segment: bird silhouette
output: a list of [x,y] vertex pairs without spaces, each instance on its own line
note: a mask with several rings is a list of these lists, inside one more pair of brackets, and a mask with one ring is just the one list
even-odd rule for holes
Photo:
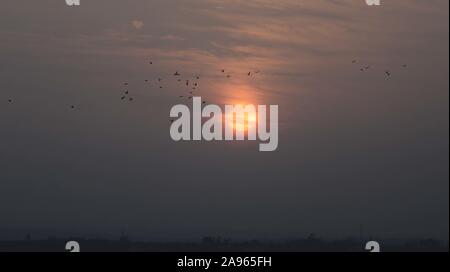
[[385,73],[388,77],[391,76],[391,72],[390,71],[386,71]]
[[248,76],[251,76],[251,72],[248,72]]
[[11,103],[14,101],[12,99],[8,99],[8,102]]
[[123,96],[122,95],[121,100],[123,100],[127,97]]
[[179,72],[177,70],[174,74],[174,76],[180,76]]

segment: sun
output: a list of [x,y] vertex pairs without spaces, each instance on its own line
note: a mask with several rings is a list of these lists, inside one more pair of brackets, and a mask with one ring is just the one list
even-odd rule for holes
[[255,112],[249,112],[247,113],[246,113],[243,119],[238,119],[235,113],[229,113],[225,114],[225,119],[229,122],[233,124],[233,128],[234,132],[246,133],[248,130],[252,129],[256,129],[257,125],[257,113]]

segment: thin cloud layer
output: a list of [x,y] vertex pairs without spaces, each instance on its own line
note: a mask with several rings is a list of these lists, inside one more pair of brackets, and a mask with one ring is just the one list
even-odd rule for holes
[[[142,237],[196,238],[211,233],[240,237],[294,237],[313,232],[332,237],[353,236],[360,225],[370,226],[371,234],[379,236],[448,237],[448,0],[412,0],[384,1],[381,8],[368,7],[362,0],[272,0],[126,1],[112,0],[84,1],[78,9],[66,8],[61,0],[27,1],[6,1],[0,10],[0,77],[6,89],[0,95],[0,104],[14,96],[14,106],[0,106],[1,145],[0,161],[5,162],[0,177],[0,225],[14,229],[25,226],[48,227],[91,233],[99,230],[117,233],[124,228]],[[214,104],[235,103],[280,104],[280,143],[278,152],[262,156],[245,144],[175,144],[169,140],[167,116],[171,106],[185,101],[179,99],[180,86],[172,77],[177,70],[183,79],[200,76],[198,94]],[[120,102],[125,81],[135,100],[131,105]],[[64,110],[77,103],[76,113]],[[389,79],[385,74],[387,69],[392,75]]]

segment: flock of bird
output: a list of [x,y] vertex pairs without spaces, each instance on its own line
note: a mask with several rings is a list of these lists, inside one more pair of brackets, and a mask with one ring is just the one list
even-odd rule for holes
[[[186,79],[182,79],[182,75],[179,71],[175,71],[175,72],[172,76],[176,81],[181,83],[184,82],[185,88],[188,92],[188,94],[179,95],[179,98],[183,98],[192,99],[195,95],[195,93],[198,89],[200,85],[200,77],[201,76],[197,75],[191,78]],[[125,89],[120,97],[120,100],[130,102],[134,101],[134,97],[133,97],[128,89],[129,85],[128,81],[123,83]],[[221,69],[220,71],[226,78],[230,78],[233,76],[224,69]],[[259,69],[258,70],[250,71],[245,75],[249,77],[260,73]],[[163,89],[163,79],[158,76],[157,80],[159,87],[159,89]],[[358,69],[362,72],[372,69],[370,65],[366,65]],[[388,78],[392,76],[391,70],[385,70],[384,73]],[[8,99],[8,103],[12,104],[15,101],[12,98]],[[357,59],[352,60],[352,64],[358,64],[359,62]],[[70,105],[70,109],[74,110],[77,107],[74,105]],[[400,67],[405,68],[409,67],[405,63]],[[149,83],[151,81],[148,79],[144,79],[145,83]],[[153,66],[153,61],[149,61],[148,64]],[[203,101],[203,105],[207,103],[206,101]],[[173,120],[170,121],[173,122]]]
[[[369,70],[372,67],[369,65],[361,67],[358,69],[362,72]],[[390,70],[385,70],[384,73],[387,77],[391,77],[392,73]],[[353,64],[357,64],[359,62],[355,59],[353,60],[352,61]],[[409,67],[406,65],[408,64],[404,64],[400,67],[405,68]]]
[[[175,80],[179,83],[184,85],[184,90],[188,93],[181,94],[177,97],[190,100],[194,97],[200,86],[200,81],[201,77],[198,74],[192,77],[182,79],[182,74],[177,70],[170,76],[170,80]],[[130,86],[129,82],[124,82],[123,85],[125,88],[119,100],[131,102],[135,99],[130,95],[129,87]],[[158,83],[159,89],[164,89],[163,82],[165,81],[162,77],[158,77],[155,81]],[[232,74],[227,72],[225,69],[221,69],[220,74],[224,75],[224,77],[228,79],[232,77]],[[255,71],[250,71],[245,75],[248,77],[252,77],[252,76],[260,73],[260,70],[253,70]],[[148,83],[152,82],[148,79],[145,79],[144,82]],[[153,66],[153,61],[149,61],[148,64]],[[207,103],[207,101],[202,101],[203,105]],[[175,122],[172,118],[169,122]]]

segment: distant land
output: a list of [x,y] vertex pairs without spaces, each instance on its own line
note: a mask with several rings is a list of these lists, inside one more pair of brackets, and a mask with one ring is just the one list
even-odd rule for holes
[[[45,240],[32,240],[31,237],[27,237],[23,240],[9,241],[0,241],[0,252],[64,252],[66,242],[71,241],[77,241],[80,245],[82,252],[364,252],[364,242],[361,242],[357,239],[352,238],[337,240],[328,240],[316,238],[313,234],[306,238],[282,241],[264,242],[256,240],[235,242],[221,237],[206,237],[198,242],[155,242],[133,241],[126,236],[122,236],[117,240],[95,239],[89,239],[73,237],[68,237],[67,239],[55,238],[49,238]],[[402,240],[377,240],[381,246],[381,251],[388,252],[448,252],[449,248],[449,242],[432,239]]]

